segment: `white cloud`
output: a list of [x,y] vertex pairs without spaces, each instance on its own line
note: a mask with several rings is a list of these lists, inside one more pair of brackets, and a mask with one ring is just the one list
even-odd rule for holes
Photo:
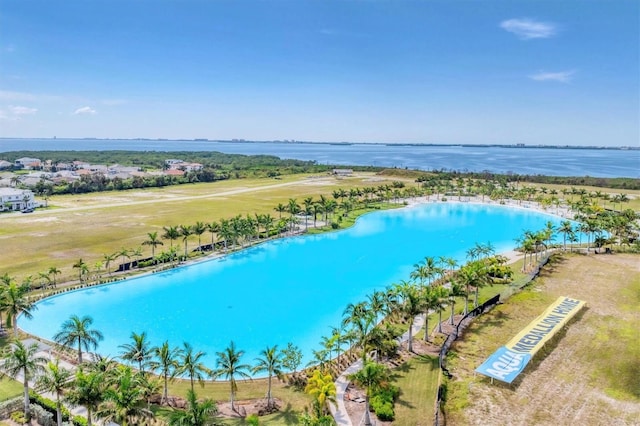
[[86,107],[82,107],[75,110],[73,114],[76,115],[94,115],[98,112],[97,111],[88,106],[84,106]]
[[575,71],[561,71],[559,72],[539,72],[535,74],[530,75],[529,78],[536,81],[549,81],[566,83],[570,82],[573,78]]
[[556,24],[536,21],[525,18],[523,19],[511,19],[500,22],[500,27],[509,32],[513,33],[520,38],[524,40],[527,40],[539,38],[548,38],[554,36],[557,32]]
[[22,106],[10,106],[9,109],[12,114],[17,115],[30,115],[35,114],[38,110],[35,108],[26,107]]

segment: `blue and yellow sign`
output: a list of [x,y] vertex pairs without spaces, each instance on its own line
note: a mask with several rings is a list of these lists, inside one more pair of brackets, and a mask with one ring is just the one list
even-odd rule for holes
[[582,309],[586,302],[566,297],[559,297],[555,302],[518,334],[488,358],[476,371],[482,374],[505,382],[510,383],[521,373],[538,350],[565,324]]

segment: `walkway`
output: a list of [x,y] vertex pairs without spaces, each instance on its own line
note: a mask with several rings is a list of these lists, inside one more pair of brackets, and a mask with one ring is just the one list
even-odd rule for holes
[[[352,364],[340,374],[335,381],[336,391],[336,405],[329,404],[330,411],[338,426],[353,426],[353,424],[346,409],[344,402],[344,396],[350,382],[348,376],[357,372],[363,367],[363,363],[361,359]],[[416,335],[422,328],[424,324],[424,315],[415,316],[412,326],[412,337]],[[400,344],[404,343],[408,341],[409,334],[407,330],[398,340]]]
[[[35,343],[38,345],[38,351],[35,355],[52,361],[55,359],[51,352],[51,347],[45,343],[31,338],[21,340],[25,347],[28,347]],[[83,406],[70,407],[65,405],[72,415],[86,418],[87,414],[86,408]],[[75,373],[76,366],[64,360],[59,359],[59,365],[65,369]],[[56,395],[49,392],[37,392],[41,395],[53,401],[56,401]],[[119,426],[115,423],[104,423],[97,419],[93,419],[92,423],[97,425],[112,426]],[[13,378],[23,384],[23,374],[21,372]],[[35,390],[35,380],[29,380],[29,390]],[[89,356],[90,354],[83,352],[83,356]],[[56,420],[54,415],[54,421]]]

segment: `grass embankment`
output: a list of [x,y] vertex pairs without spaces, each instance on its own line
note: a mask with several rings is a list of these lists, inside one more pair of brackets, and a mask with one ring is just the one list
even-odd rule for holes
[[[448,382],[447,401],[444,407],[449,424],[632,424],[640,417],[640,341],[638,333],[640,329],[640,260],[638,256],[617,254],[594,256],[567,255],[555,258],[532,285],[489,313],[475,320],[465,333],[463,339],[455,343],[450,353],[448,366],[454,377]],[[488,378],[474,373],[474,369],[561,295],[587,301],[587,308],[537,355],[527,368],[511,386],[496,382],[492,385]]]
[[396,419],[393,425],[404,426],[412,426],[433,425],[434,403],[437,394],[439,365],[437,357],[419,356],[393,370],[393,383],[401,389],[401,394],[395,404]]

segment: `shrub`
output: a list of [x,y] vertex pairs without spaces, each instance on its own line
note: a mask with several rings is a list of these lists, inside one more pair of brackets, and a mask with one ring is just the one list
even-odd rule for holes
[[379,395],[377,395],[371,398],[370,405],[372,409],[375,413],[378,418],[383,421],[390,421],[394,420],[395,416],[394,408],[393,407],[393,403],[385,399]]
[[339,223],[335,222],[332,222],[331,224],[331,228],[335,230],[335,229],[339,229],[340,227]]
[[10,416],[11,420],[19,424],[26,424],[27,420],[23,412],[21,411],[15,411],[10,414]]
[[[29,395],[30,402],[36,404],[40,406],[55,417],[57,416],[57,407],[56,402],[42,396],[30,390]],[[67,408],[61,405],[61,411],[63,420],[66,421],[70,418],[71,414]]]

